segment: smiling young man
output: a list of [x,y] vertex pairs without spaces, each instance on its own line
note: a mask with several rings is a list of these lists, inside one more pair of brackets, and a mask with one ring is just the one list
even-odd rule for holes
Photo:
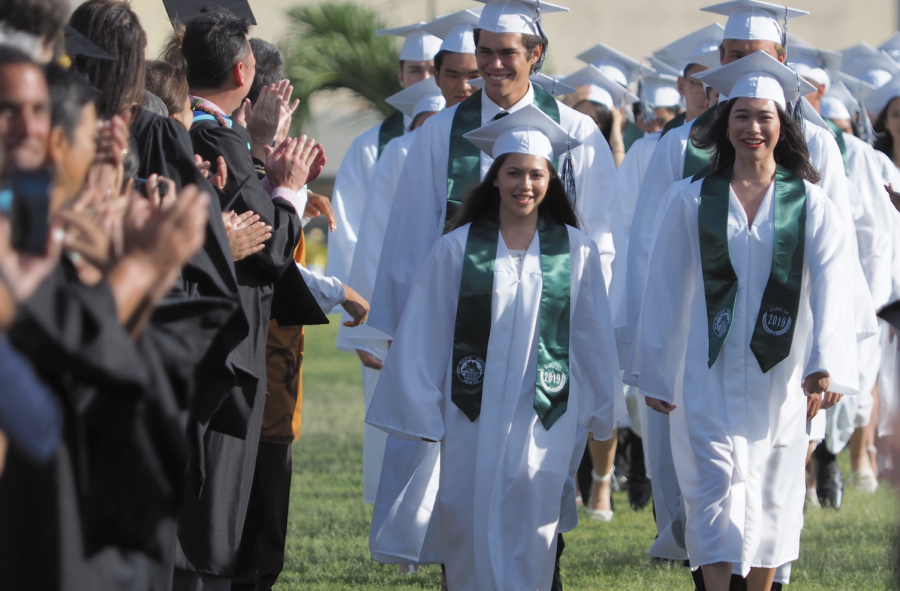
[[[441,236],[466,193],[479,182],[492,163],[491,157],[468,148],[461,135],[532,103],[553,118],[583,145],[570,151],[572,176],[576,190],[573,197],[585,231],[598,243],[603,256],[605,276],[609,283],[614,252],[613,233],[621,230],[621,213],[614,207],[615,165],[608,145],[593,120],[557,101],[545,91],[532,85],[528,77],[539,69],[549,44],[537,19],[536,0],[490,0],[484,8],[474,32],[478,68],[484,81],[484,88],[461,103],[431,118],[419,131],[411,147],[397,187],[376,280],[370,324],[390,335],[395,331],[406,302],[412,283],[432,246]],[[541,14],[568,10],[540,1]],[[556,164],[561,167],[565,157]]]
[[[389,141],[402,135],[412,123],[400,112],[396,111],[379,124],[360,135],[352,143],[342,161],[336,177],[332,197],[332,204],[337,222],[335,231],[329,236],[329,249],[326,275],[336,277],[343,283],[347,283],[363,212],[376,165]],[[375,31],[380,35],[404,36],[397,75],[401,86],[407,88],[433,75],[435,54],[439,51],[441,40],[422,29],[422,23]]]

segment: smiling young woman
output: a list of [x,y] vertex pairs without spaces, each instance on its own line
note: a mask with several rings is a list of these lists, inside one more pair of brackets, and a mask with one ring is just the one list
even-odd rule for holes
[[728,590],[733,569],[746,579],[749,591],[769,591],[777,568],[798,558],[805,492],[804,469],[808,446],[806,422],[845,394],[857,394],[856,339],[852,286],[846,280],[853,261],[839,214],[825,193],[813,183],[818,179],[800,128],[785,114],[786,95],[792,96],[798,83],[795,73],[762,51],[697,76],[730,98],[707,131],[694,140],[696,147],[712,151],[709,167],[692,178],[673,185],[663,203],[665,213],[650,258],[634,367],[627,372],[630,383],[639,386],[650,408],[669,415],[674,462],[685,501],[684,541],[693,565],[701,566],[705,587],[711,591]]

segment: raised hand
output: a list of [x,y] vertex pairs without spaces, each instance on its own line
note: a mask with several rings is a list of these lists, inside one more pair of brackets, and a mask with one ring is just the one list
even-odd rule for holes
[[336,220],[330,200],[326,197],[307,190],[307,201],[305,211],[305,215],[311,217],[317,217],[321,215],[325,216],[329,223],[330,231],[334,232],[336,229]]
[[235,262],[243,259],[265,248],[265,243],[271,236],[272,227],[263,222],[259,221],[259,215],[250,210],[238,215],[233,212],[223,213],[223,218],[233,258]]
[[286,187],[296,192],[301,190],[308,182],[311,168],[319,157],[320,149],[313,139],[308,139],[305,134],[299,138],[289,138],[276,148],[265,147],[266,155],[266,172],[272,187]]

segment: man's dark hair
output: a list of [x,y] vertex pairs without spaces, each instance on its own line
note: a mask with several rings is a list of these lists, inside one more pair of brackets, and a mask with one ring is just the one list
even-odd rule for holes
[[25,52],[15,47],[8,45],[0,44],[0,66],[26,64],[35,66],[37,68],[42,68],[34,59],[34,58]]
[[68,17],[69,8],[67,0],[4,0],[1,18],[7,26],[39,37],[43,37],[45,42],[52,42],[59,38]]
[[96,103],[101,93],[82,75],[72,69],[66,69],[55,63],[50,63],[45,67],[45,71],[51,99],[51,125],[62,129],[66,136],[71,142],[74,138],[75,130],[82,123],[83,110],[86,105]]
[[250,40],[250,45],[256,61],[256,74],[247,97],[254,105],[263,86],[279,82],[283,77],[283,62],[281,54],[276,46],[262,39],[254,38]]
[[605,105],[589,100],[584,100],[573,105],[573,109],[583,103],[587,103],[590,107],[592,111],[591,117],[597,125],[603,135],[608,142],[611,134],[612,126],[614,119],[610,108]]
[[99,117],[106,118],[122,114],[130,109],[141,105],[144,99],[145,81],[145,52],[147,37],[137,16],[126,3],[118,0],[89,0],[77,8],[70,19],[70,25],[92,42],[115,57],[117,61],[111,61],[82,56],[73,57],[73,65],[84,74],[101,93],[97,106]]
[[168,62],[162,61],[151,61],[147,63],[146,89],[161,100],[168,112],[168,116],[173,116],[183,111],[188,94],[188,86],[185,74]]
[[[532,67],[531,72],[532,76],[540,71],[546,57],[549,45],[549,40],[539,36],[522,33],[522,41],[527,55],[531,55],[538,46],[542,46],[541,55]],[[475,28],[473,33],[476,49],[478,45],[481,29]]]
[[187,24],[182,43],[182,51],[188,67],[187,77],[190,88],[212,89],[219,88],[226,83],[229,73],[234,66],[246,59],[250,51],[247,37],[251,25],[247,19],[233,15],[230,11],[221,9],[214,12],[200,15]]

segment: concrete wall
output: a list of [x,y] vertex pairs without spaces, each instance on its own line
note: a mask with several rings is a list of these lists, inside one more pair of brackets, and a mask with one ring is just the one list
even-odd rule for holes
[[[551,43],[546,70],[551,73],[569,74],[583,65],[573,57],[600,40],[638,59],[681,36],[717,20],[715,16],[698,10],[716,0],[631,0],[614,4],[611,0],[555,0],[570,7],[571,13],[546,15],[544,22]],[[898,28],[898,0],[792,0],[790,6],[811,11],[811,15],[789,22],[789,30],[815,46],[839,50],[863,40],[877,46]],[[364,111],[364,105],[343,93],[330,93],[319,97],[312,106],[316,119],[307,131],[325,144],[329,157],[325,175],[335,174],[345,151],[354,137],[378,121],[378,115]],[[359,0],[382,13],[391,26],[428,19],[431,6],[439,15],[479,4],[463,0]],[[287,23],[284,13],[290,6],[315,3],[319,0],[249,0],[259,24],[252,34],[277,44]],[[132,6],[139,15],[148,34],[148,56],[153,58],[171,29],[161,0],[132,0]]]

